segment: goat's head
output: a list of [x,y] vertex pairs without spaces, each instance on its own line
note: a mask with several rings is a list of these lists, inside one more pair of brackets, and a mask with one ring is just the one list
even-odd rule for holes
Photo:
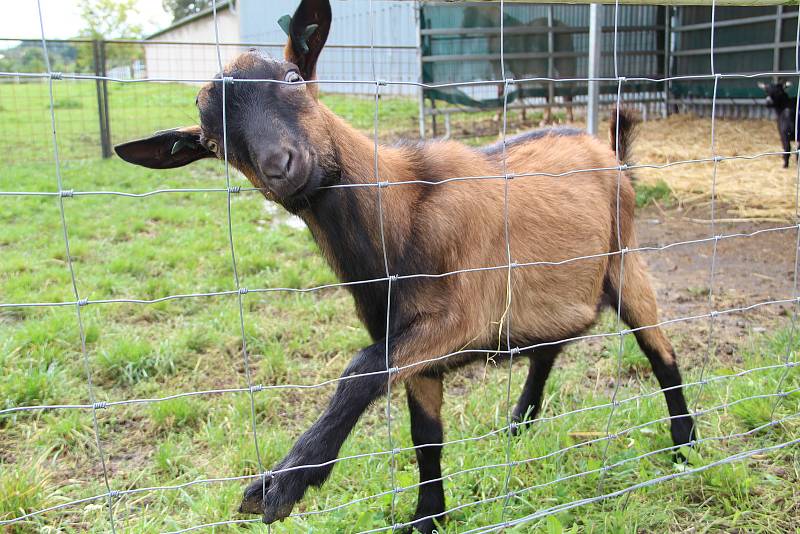
[[759,82],[758,87],[764,91],[766,95],[765,99],[767,107],[783,107],[789,102],[789,96],[786,91],[793,84],[790,82],[785,82],[771,83]]
[[247,176],[254,186],[263,189],[267,195],[285,204],[308,195],[325,183],[330,171],[331,140],[316,131],[322,129],[316,84],[306,84],[301,82],[315,79],[316,63],[327,38],[331,21],[331,8],[328,0],[303,0],[292,18],[284,17],[280,22],[289,36],[282,60],[271,58],[253,49],[238,56],[212,81],[201,87],[196,101],[200,117],[199,125],[159,132],[148,138],[122,144],[115,147],[117,154],[126,161],[147,167],[161,169],[179,167],[203,158],[213,157],[224,159],[226,153],[229,162]]

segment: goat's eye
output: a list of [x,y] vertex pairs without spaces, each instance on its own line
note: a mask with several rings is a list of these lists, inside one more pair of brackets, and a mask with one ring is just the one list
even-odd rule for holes
[[285,76],[284,81],[290,83],[295,83],[303,81],[302,77],[300,75],[297,71],[292,70],[287,72]]
[[206,144],[206,148],[210,151],[214,153],[217,153],[218,148],[218,144],[214,141],[210,140],[207,140],[205,144]]

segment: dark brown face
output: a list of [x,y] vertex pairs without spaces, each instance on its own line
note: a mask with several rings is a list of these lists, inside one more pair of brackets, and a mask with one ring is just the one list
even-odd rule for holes
[[[224,159],[226,145],[228,161],[247,176],[254,186],[267,189],[280,201],[290,201],[299,196],[308,196],[323,183],[325,173],[319,162],[318,154],[303,125],[312,124],[316,114],[317,102],[294,64],[265,56],[254,49],[236,58],[226,69],[223,76],[229,80],[224,87],[222,81],[208,83],[200,91],[197,101],[200,114],[201,144],[219,158]],[[243,80],[274,80],[281,83]]]
[[214,157],[226,159],[267,195],[289,208],[299,206],[320,187],[336,177],[336,170],[332,163],[333,143],[326,133],[325,124],[316,95],[316,87],[302,82],[316,79],[316,63],[327,39],[332,17],[329,0],[302,0],[287,26],[288,40],[285,50],[285,60],[278,60],[264,55],[253,49],[237,57],[216,80],[205,85],[197,95],[201,125],[156,132],[153,136],[117,145],[115,151],[125,161],[150,168],[163,169],[180,167],[204,158]]

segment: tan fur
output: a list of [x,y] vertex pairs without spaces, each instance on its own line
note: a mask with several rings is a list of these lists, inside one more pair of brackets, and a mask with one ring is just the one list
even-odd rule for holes
[[[550,136],[508,148],[507,171],[513,174],[565,174],[561,176],[517,176],[508,182],[509,239],[513,263],[558,262],[584,256],[602,255],[559,264],[513,268],[511,308],[507,314],[507,269],[461,273],[430,282],[421,296],[413,300],[411,314],[419,318],[394,355],[395,365],[402,367],[463,349],[504,345],[506,327],[510,321],[512,337],[555,340],[581,334],[594,322],[609,264],[618,265],[618,256],[601,256],[618,250],[616,235],[616,201],[618,170],[569,173],[581,169],[614,168],[619,164],[609,146],[586,134],[572,137]],[[443,272],[507,265],[504,222],[505,184],[503,179],[475,179],[428,186],[415,184],[391,186],[381,189],[387,249],[396,249],[415,233],[433,245],[429,253],[443,259]],[[502,175],[502,157],[489,158],[475,150],[452,141],[431,143],[424,154],[432,176],[416,176],[407,148],[379,146],[378,181],[393,182]],[[304,117],[304,127],[315,146],[334,153],[354,182],[375,183],[374,142],[342,121],[322,104]],[[641,260],[632,255],[626,256],[624,298],[634,303],[631,311],[642,325],[657,322],[656,305]],[[632,223],[635,198],[628,174],[622,172],[620,187],[620,212],[623,246],[635,247]],[[375,245],[380,245],[376,188],[350,188],[365,212],[376,214],[370,236]],[[300,213],[319,240],[323,251],[338,272],[332,251],[335,244],[327,243],[311,213]],[[415,204],[425,187],[434,187],[436,212],[415,211]],[[662,346],[667,363],[671,348],[661,332],[654,329],[655,346]],[[428,366],[418,365],[401,371],[399,379],[407,379]]]
[[[566,262],[558,265],[537,265],[514,268],[511,273],[511,303],[508,307],[508,263],[505,232],[506,180],[481,177],[504,175],[502,155],[488,155],[453,141],[431,142],[423,149],[379,146],[376,176],[374,141],[356,130],[314,98],[309,98],[298,120],[322,163],[335,163],[352,184],[394,183],[420,180],[436,182],[452,178],[476,178],[433,185],[400,184],[380,189],[387,251],[399,251],[411,239],[426,239],[426,253],[440,261],[439,273],[498,267],[428,280],[416,298],[405,301],[407,316],[417,318],[393,354],[394,364],[404,369],[394,377],[407,380],[429,367],[421,362],[467,348],[504,347],[508,326],[513,339],[553,341],[581,334],[595,321],[606,278],[618,288],[619,255],[608,255],[624,247],[635,247],[633,212],[636,198],[628,175],[615,170],[619,164],[611,148],[590,135],[546,136],[507,147],[505,171],[514,177],[507,183],[509,244],[513,263]],[[629,322],[635,327],[657,322],[656,305],[643,263],[635,255],[626,256],[624,290]],[[378,190],[374,187],[348,188],[366,220],[374,221],[366,229],[374,249],[381,250]],[[311,210],[300,212],[334,270],[341,276],[344,266],[337,264],[336,243],[330,243]],[[672,362],[672,348],[661,332],[655,328],[646,335],[668,364]],[[231,67],[248,68],[260,56],[246,53],[232,62]],[[252,169],[240,168],[256,187],[265,187]],[[620,216],[621,247],[617,239],[617,210]],[[418,203],[424,198],[434,209],[420,209]],[[286,47],[287,59],[291,60],[291,45]],[[421,167],[430,175],[417,175]],[[614,169],[581,172],[590,169]]]
[[430,377],[417,375],[408,379],[405,383],[408,394],[412,396],[429,417],[437,421],[440,420],[441,409],[443,401],[443,394],[442,379],[438,377]]

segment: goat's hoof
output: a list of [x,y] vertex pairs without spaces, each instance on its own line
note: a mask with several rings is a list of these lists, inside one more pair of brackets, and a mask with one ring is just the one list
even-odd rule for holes
[[300,497],[294,498],[297,492],[289,488],[296,486],[289,480],[281,480],[292,473],[284,473],[268,479],[262,478],[248,486],[245,490],[239,509],[239,513],[245,513],[261,515],[264,523],[268,524],[285,519],[290,515],[295,503]]

